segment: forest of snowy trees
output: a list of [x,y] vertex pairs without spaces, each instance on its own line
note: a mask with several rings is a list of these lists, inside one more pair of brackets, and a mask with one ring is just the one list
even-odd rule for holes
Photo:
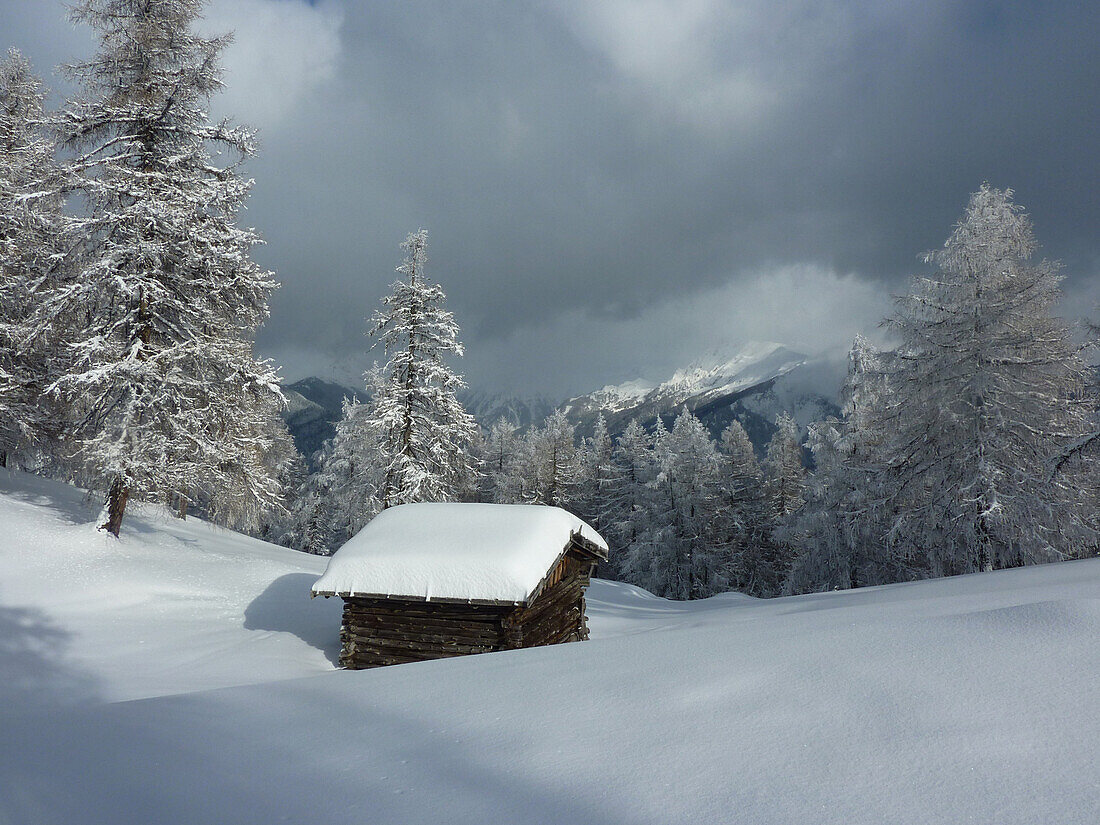
[[81,92],[52,113],[27,59],[13,50],[0,68],[0,466],[15,465],[87,486],[105,497],[102,528],[118,536],[129,500],[162,503],[312,553],[329,554],[385,507],[416,501],[474,501],[557,505],[580,515],[609,540],[612,558],[600,573],[675,599],[701,598],[732,589],[763,596],[877,584],[1082,557],[1097,552],[1096,381],[1070,326],[1054,316],[1061,282],[1057,264],[1034,259],[1037,246],[1030,221],[1008,191],[982,185],[951,235],[884,322],[893,348],[877,350],[861,337],[852,347],[840,418],[816,422],[804,432],[784,414],[762,456],[736,419],[716,438],[690,410],[611,433],[601,415],[590,437],[580,438],[564,410],[523,431],[503,417],[484,432],[457,399],[464,382],[453,368],[464,351],[442,287],[429,276],[426,231],[409,234],[397,278],[365,330],[381,361],[366,374],[362,398],[345,399],[343,417],[308,474],[278,414],[282,402],[275,367],[255,356],[252,343],[277,283],[249,256],[260,237],[238,222],[252,183],[240,171],[256,147],[250,130],[207,118],[206,102],[220,87],[219,55],[228,40],[194,35],[200,0],[79,0],[71,15],[99,34],[98,54],[67,69]]
[[[1052,315],[1060,278],[1055,264],[1031,261],[1036,245],[1029,220],[1009,192],[982,186],[943,249],[928,256],[934,274],[916,279],[885,322],[899,345],[878,352],[862,337],[853,344],[842,402],[844,417],[813,423],[804,438],[793,418],[781,414],[765,454],[759,457],[736,419],[716,439],[686,407],[670,422],[658,418],[648,430],[635,420],[613,438],[601,415],[590,438],[578,438],[565,411],[522,433],[506,418],[481,433],[464,414],[453,393],[462,383],[444,364],[445,354],[461,355],[452,316],[442,309],[443,292],[423,279],[425,233],[412,234],[404,245],[410,252],[375,324],[392,356],[387,366],[368,373],[363,402],[348,400],[334,440],[324,450],[320,470],[308,479],[294,509],[287,542],[312,553],[333,550],[388,504],[427,499],[559,505],[581,516],[610,540],[613,558],[600,575],[627,580],[665,597],[690,600],[733,589],[761,596],[870,585],[1080,557],[1096,552],[1096,486],[1089,448],[1094,436],[1095,383],[1068,326]],[[396,486],[388,480],[399,465],[407,480]]]

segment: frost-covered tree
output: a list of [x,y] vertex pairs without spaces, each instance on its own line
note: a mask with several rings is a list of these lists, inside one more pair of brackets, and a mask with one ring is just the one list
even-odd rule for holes
[[651,439],[636,419],[632,419],[617,440],[612,453],[612,473],[613,483],[607,493],[607,521],[604,534],[611,548],[609,563],[612,575],[623,577],[625,560],[633,554],[642,537],[648,533],[651,508],[654,492],[652,487],[657,472]]
[[798,425],[788,413],[781,413],[776,420],[777,429],[769,443],[764,464],[767,491],[775,516],[781,518],[795,511],[802,505],[805,472],[803,467],[801,440]]
[[319,451],[319,472],[305,474],[298,480],[289,508],[286,526],[277,540],[279,544],[316,555],[329,555],[335,549],[332,537],[332,513],[333,495],[328,486],[329,477],[321,472],[331,456],[332,443],[329,439]]
[[1060,297],[1058,265],[1032,259],[1037,247],[1030,219],[1012,199],[1012,192],[984,185],[971,196],[967,211],[942,249],[926,256],[936,272],[914,280],[911,293],[897,300],[895,312],[885,323],[899,340],[882,413],[889,502],[892,512],[891,546],[902,559],[924,566],[933,575],[964,573],[1067,558],[1080,554],[1087,533],[1083,516],[1085,489],[1071,476],[1049,473],[1053,458],[1087,432],[1086,369],[1071,342],[1066,325],[1050,313]]
[[571,509],[574,505],[584,479],[584,468],[581,452],[577,447],[575,429],[561,410],[557,410],[546,418],[542,427],[531,429],[525,437],[522,452],[516,463],[516,472],[522,486],[521,499],[526,502],[555,506]]
[[[380,511],[380,478],[378,474],[381,463],[377,454],[376,431],[369,424],[370,405],[345,397],[342,407],[342,418],[337,422],[334,438],[323,446],[317,472],[306,478],[295,503],[291,545],[300,550],[323,555],[333,552]],[[366,373],[368,397],[377,391],[381,372],[376,368]]]
[[[252,183],[240,175],[240,164],[255,152],[252,132],[208,119],[207,100],[221,87],[219,56],[229,39],[201,37],[193,31],[203,0],[78,0],[71,11],[74,21],[88,24],[99,34],[100,50],[91,60],[68,68],[84,91],[60,115],[61,142],[71,155],[66,168],[86,207],[67,224],[66,239],[75,250],[72,276],[53,286],[37,307],[35,329],[63,331],[68,358],[48,390],[73,411],[69,443],[95,481],[108,489],[104,528],[118,535],[128,499],[252,499],[262,507],[276,504],[278,491],[262,460],[278,388],[274,369],[253,357],[252,336],[267,315],[267,300],[276,284],[249,256],[259,237],[237,223]],[[223,152],[232,159],[218,164]]]
[[[291,483],[300,459],[285,423],[279,414],[283,398],[268,388],[255,388],[252,392],[245,386],[234,395],[225,394],[219,399],[222,421],[215,434],[221,451],[204,456],[202,462],[207,474],[200,489],[200,500],[209,518],[216,523],[250,534],[257,534],[270,519],[286,517],[284,492]],[[178,494],[180,518],[186,513],[188,486],[197,462],[185,458],[178,465],[191,471],[181,475]]]
[[613,460],[613,444],[602,411],[597,417],[592,436],[585,440],[581,455],[582,477],[575,507],[578,514],[599,532],[605,531],[612,519],[611,492],[618,484],[617,469]]
[[704,425],[685,408],[675,421],[672,431],[660,434],[656,451],[659,472],[654,482],[654,506],[646,535],[626,560],[625,571],[627,579],[667,598],[684,599],[703,598],[727,589],[730,569],[729,548],[716,540],[715,515],[720,494],[719,485],[720,461],[715,445]]
[[466,383],[447,365],[446,358],[464,354],[453,314],[445,309],[446,297],[441,286],[428,280],[425,276],[427,232],[422,229],[409,235],[402,246],[407,255],[397,271],[403,277],[392,283],[392,293],[383,299],[384,308],[374,313],[371,334],[390,358],[382,370],[380,386],[370,399],[366,425],[377,448],[375,473],[381,481],[377,496],[380,509],[409,502],[452,500],[458,497],[478,468],[470,449],[477,425],[456,396]]
[[485,440],[482,469],[483,483],[483,497],[485,501],[496,503],[517,503],[521,498],[521,485],[517,475],[516,461],[523,442],[517,435],[517,425],[502,415],[492,426]]
[[14,49],[0,65],[0,467],[7,466],[9,455],[34,448],[40,449],[50,421],[41,390],[48,381],[51,338],[35,338],[29,322],[37,294],[61,263],[58,239],[63,205],[63,188],[52,140],[44,120],[42,87],[26,59]]
[[815,469],[807,481],[805,505],[785,523],[780,533],[784,540],[795,548],[794,560],[785,590],[796,593],[864,586],[912,577],[888,555],[885,542],[887,519],[882,503],[882,435],[877,418],[887,390],[881,357],[861,335],[850,350],[848,375],[843,392],[843,420],[832,419],[811,425],[807,441],[814,458]]
[[773,538],[774,520],[763,471],[747,434],[740,422],[733,420],[722,432],[720,443],[721,462],[720,495],[717,511],[718,529],[722,542],[728,544],[733,561],[731,584],[738,590],[760,596],[775,595],[779,588],[783,573],[777,544]]

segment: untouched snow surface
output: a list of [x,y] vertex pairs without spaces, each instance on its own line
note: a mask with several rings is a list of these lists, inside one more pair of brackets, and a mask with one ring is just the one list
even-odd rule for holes
[[0,823],[373,823],[776,823],[1093,823],[1100,812],[1100,648],[1100,561],[1085,561],[881,588],[763,601],[732,594],[689,604],[667,602],[625,585],[595,581],[588,595],[593,641],[355,672],[334,670],[340,602],[308,598],[324,561],[156,512],[128,515],[121,542],[94,531],[94,515],[72,488],[0,470]]
[[346,543],[330,560],[325,574],[313,587],[313,593],[405,596],[417,598],[525,602],[567,546],[575,532],[606,550],[607,544],[588,524],[560,508],[547,506],[456,503],[422,503],[397,506],[383,511]]

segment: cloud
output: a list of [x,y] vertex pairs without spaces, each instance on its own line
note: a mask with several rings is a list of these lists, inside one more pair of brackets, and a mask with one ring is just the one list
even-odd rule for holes
[[302,100],[336,77],[341,50],[340,31],[344,16],[342,8],[334,2],[312,6],[298,0],[215,0],[206,11],[201,31],[213,34],[234,32],[233,44],[223,55],[226,89],[215,101],[216,110],[265,131],[274,128],[298,110]]
[[471,343],[462,366],[473,384],[500,386],[517,393],[545,393],[552,397],[578,394],[638,377],[662,381],[676,369],[712,353],[733,353],[751,341],[777,341],[812,355],[845,353],[857,333],[874,329],[889,308],[889,296],[873,281],[810,264],[800,264],[757,270],[720,287],[678,296],[650,306],[629,319],[596,318],[581,310],[570,311],[546,323],[528,326],[494,340]]
[[[692,357],[721,336],[772,339],[807,348],[849,338],[860,318],[873,330],[883,304],[919,266],[917,255],[942,243],[982,180],[1013,189],[1032,215],[1046,255],[1066,261],[1067,293],[1089,297],[1100,257],[1100,203],[1093,190],[1100,168],[1100,85],[1093,34],[1100,24],[1098,5],[941,0],[556,0],[527,2],[212,0],[206,29],[237,29],[237,42],[225,52],[228,88],[216,111],[261,128],[261,154],[247,166],[256,183],[246,218],[269,242],[255,253],[283,282],[258,343],[261,351],[288,359],[288,374],[362,367],[365,320],[389,288],[404,234],[422,225],[430,229],[429,273],[443,284],[465,335],[469,377],[482,386],[572,393]],[[89,53],[87,33],[66,26],[62,3],[0,0],[0,28],[40,66]]]

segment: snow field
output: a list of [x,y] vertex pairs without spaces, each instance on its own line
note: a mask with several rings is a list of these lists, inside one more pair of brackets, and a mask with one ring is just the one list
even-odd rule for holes
[[355,672],[333,670],[340,603],[307,597],[324,561],[188,521],[135,512],[118,543],[96,532],[76,490],[37,479],[0,474],[0,686],[0,823],[528,822],[533,823],[1085,823],[1097,821],[1100,708],[1100,561],[1086,561],[846,592],[765,601],[729,594],[694,603],[670,603],[627,585],[596,581],[589,593],[591,642]]

